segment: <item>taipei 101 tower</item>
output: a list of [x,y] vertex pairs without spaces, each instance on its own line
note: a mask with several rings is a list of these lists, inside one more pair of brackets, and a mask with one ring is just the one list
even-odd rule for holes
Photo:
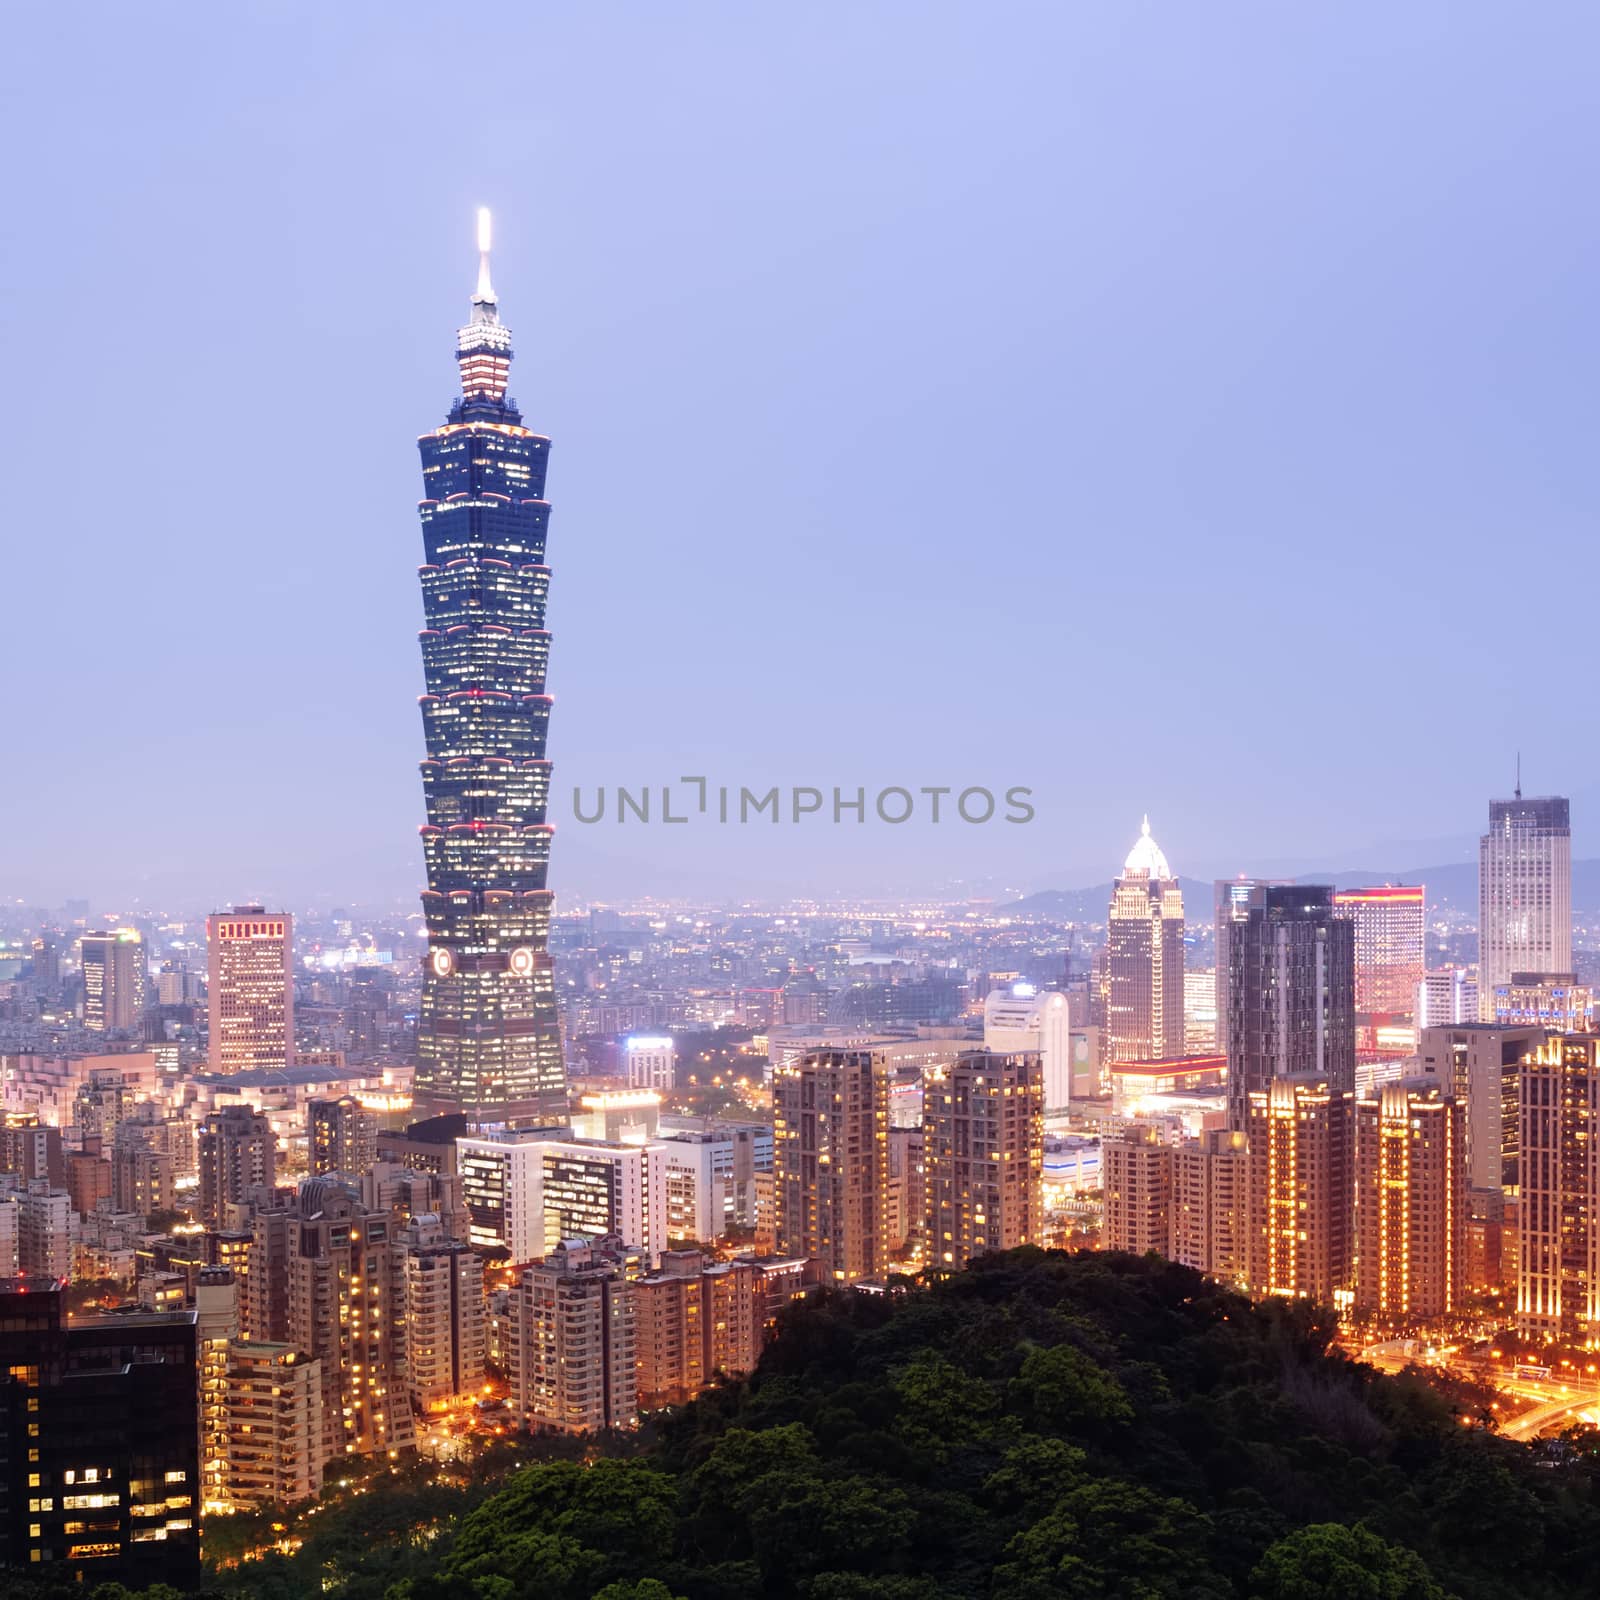
[[468,324],[456,338],[461,390],[443,425],[419,439],[425,494],[420,506],[425,558],[420,570],[425,625],[420,635],[426,690],[420,701],[427,754],[422,766],[427,822],[421,829],[427,880],[423,901],[427,936],[415,1095],[419,1111],[464,1113],[475,1126],[567,1118],[566,1088],[548,936],[552,896],[546,885],[551,828],[546,820],[551,768],[545,757],[548,720],[545,546],[550,508],[544,497],[549,440],[527,429],[506,390],[512,353],[510,330],[501,323],[489,270],[490,218],[478,212],[479,275]]

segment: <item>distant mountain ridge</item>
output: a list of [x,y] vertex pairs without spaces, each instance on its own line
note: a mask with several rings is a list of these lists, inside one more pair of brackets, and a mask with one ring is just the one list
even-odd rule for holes
[[[1425,885],[1428,905],[1475,915],[1477,906],[1477,864],[1460,862],[1397,871],[1363,869],[1301,875],[1293,881],[1304,883],[1327,883],[1339,888],[1388,883]],[[1000,908],[1008,913],[1071,922],[1104,922],[1113,885],[1109,882],[1078,889],[1040,891]],[[1600,910],[1600,858],[1573,862],[1573,912]],[[1178,882],[1184,897],[1186,921],[1210,923],[1214,894],[1213,881],[1180,876]]]

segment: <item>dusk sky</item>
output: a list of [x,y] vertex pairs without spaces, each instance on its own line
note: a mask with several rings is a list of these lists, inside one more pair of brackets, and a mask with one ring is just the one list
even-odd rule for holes
[[[1594,446],[1600,259],[1594,108],[1600,17],[1590,6],[785,5],[677,5],[26,7],[7,20],[8,241],[0,259],[8,491],[0,892],[37,901],[390,900],[421,887],[417,435],[444,419],[474,276],[473,208],[495,211],[494,281],[518,351],[511,391],[551,446],[553,884],[559,897],[1033,889],[1109,879],[1148,814],[1174,869],[1196,875],[1294,864],[1400,868],[1460,857],[1522,755],[1526,789],[1572,794],[1579,857],[1600,797],[1588,615],[1600,490]],[[572,786],[668,784],[686,773],[733,785],[1032,787],[1030,825],[583,826],[571,819]]]

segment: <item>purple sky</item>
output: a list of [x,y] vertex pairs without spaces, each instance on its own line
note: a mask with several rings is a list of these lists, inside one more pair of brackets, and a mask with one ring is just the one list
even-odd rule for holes
[[[420,882],[417,435],[442,419],[473,276],[472,207],[496,209],[496,284],[518,348],[513,391],[552,447],[554,883],[561,895],[1049,885],[1107,878],[1148,813],[1176,869],[1195,874],[1294,860],[1405,867],[1460,852],[1522,748],[1529,789],[1574,793],[1579,855],[1599,774],[1587,616],[1600,492],[1593,441],[1599,290],[1593,88],[1600,18],[1591,6],[753,5],[27,7],[7,20],[7,248],[0,252],[8,479],[0,893],[200,899],[408,896]],[[687,772],[738,785],[1030,784],[1039,814],[1027,827],[583,827],[570,821],[571,785],[665,783]]]

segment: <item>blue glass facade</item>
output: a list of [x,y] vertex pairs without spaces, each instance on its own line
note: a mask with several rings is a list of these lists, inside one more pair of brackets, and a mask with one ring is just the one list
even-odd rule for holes
[[420,701],[427,756],[422,766],[427,821],[422,830],[427,885],[423,900],[428,939],[421,1009],[416,1099],[427,1113],[459,1111],[480,1125],[527,1119],[565,1120],[566,1090],[548,938],[551,896],[546,884],[551,829],[546,820],[550,775],[545,746],[551,702],[545,691],[549,636],[544,625],[549,576],[544,553],[550,508],[544,497],[549,440],[527,429],[506,389],[512,355],[510,332],[500,322],[485,255],[470,322],[457,336],[462,391],[442,426],[419,439],[426,497],[420,503],[425,560],[420,570],[425,626],[420,635],[426,690]]

